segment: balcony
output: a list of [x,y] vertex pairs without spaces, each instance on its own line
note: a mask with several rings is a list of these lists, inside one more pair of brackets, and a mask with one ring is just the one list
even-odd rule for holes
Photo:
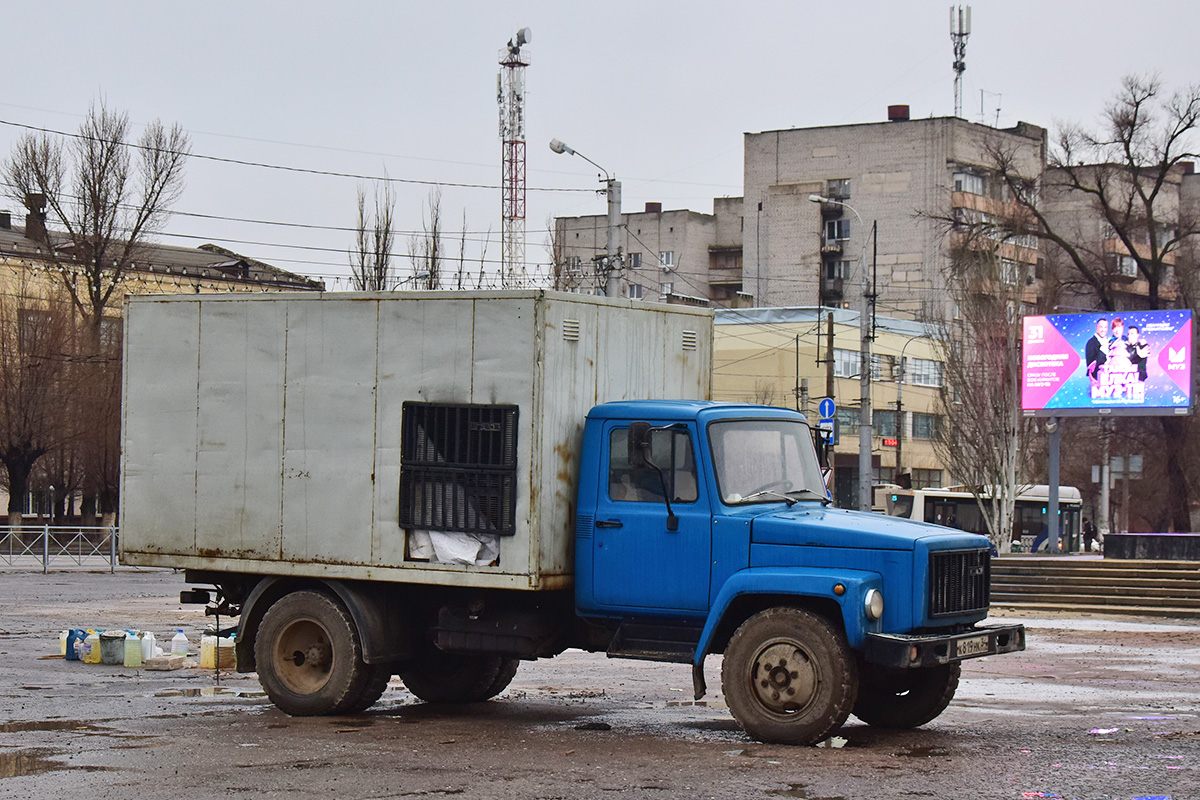
[[844,288],[844,279],[839,276],[834,278],[824,278],[822,282],[822,295],[826,304],[841,301],[845,297]]
[[841,254],[843,251],[844,240],[836,239],[824,239],[822,243],[821,250],[822,254]]

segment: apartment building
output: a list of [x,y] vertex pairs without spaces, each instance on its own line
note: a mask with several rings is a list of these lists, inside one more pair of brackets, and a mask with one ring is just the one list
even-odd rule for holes
[[[1003,214],[1011,202],[1001,183],[988,177],[995,150],[1010,154],[1020,174],[1036,181],[1045,164],[1046,131],[1026,122],[1009,129],[998,129],[956,118],[910,119],[906,106],[892,106],[886,122],[769,131],[745,134],[744,186],[745,218],[743,287],[757,306],[817,305],[858,308],[861,302],[865,275],[878,296],[879,309],[899,317],[944,319],[953,314],[944,279],[952,220],[979,221]],[[1003,244],[1004,257],[1033,264],[1038,257],[1035,241]],[[813,203],[813,194],[828,199]]]
[[[704,305],[735,305],[742,290],[742,198],[718,198],[713,200],[713,214],[707,214],[686,210],[663,210],[661,203],[647,203],[641,212],[623,213],[621,218],[620,247],[624,268],[621,274],[622,296],[656,302],[680,302]],[[602,215],[556,218],[555,246],[560,264],[560,288],[590,293],[604,283],[596,274],[595,261],[605,253],[607,241],[607,218]]]

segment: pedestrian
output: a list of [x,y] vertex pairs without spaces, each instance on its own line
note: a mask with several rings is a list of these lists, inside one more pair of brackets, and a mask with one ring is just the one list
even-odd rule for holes
[[1097,531],[1095,526],[1089,518],[1084,518],[1082,527],[1083,537],[1083,548],[1085,552],[1090,552],[1095,549],[1096,535]]

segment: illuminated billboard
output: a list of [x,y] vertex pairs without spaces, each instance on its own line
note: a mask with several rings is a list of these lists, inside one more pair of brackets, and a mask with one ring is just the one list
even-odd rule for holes
[[1026,416],[1056,416],[1102,414],[1151,415],[1190,413],[1191,403],[1193,338],[1192,311],[1129,311],[1089,314],[1033,316],[1024,317],[1022,367],[1022,408]]

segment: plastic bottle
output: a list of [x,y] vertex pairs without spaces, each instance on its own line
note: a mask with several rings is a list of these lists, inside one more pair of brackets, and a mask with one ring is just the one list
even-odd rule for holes
[[124,666],[128,667],[139,668],[142,666],[142,643],[132,630],[127,630],[124,645]]
[[59,645],[60,643],[60,656],[65,658],[67,654],[67,641],[70,631],[68,630],[62,630],[60,633]]
[[89,629],[83,645],[82,662],[89,664],[100,664],[101,654],[99,631]]
[[171,641],[171,657],[188,655],[189,641],[182,629],[178,629]]
[[147,631],[143,631],[141,635],[141,640],[142,658],[143,662],[156,656],[156,643],[154,633]]

